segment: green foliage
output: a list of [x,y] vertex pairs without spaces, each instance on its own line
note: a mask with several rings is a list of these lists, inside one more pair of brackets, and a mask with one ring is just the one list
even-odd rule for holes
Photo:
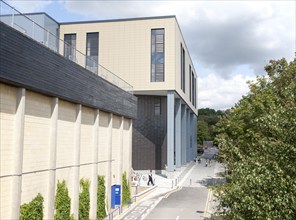
[[122,175],[122,204],[125,205],[126,205],[131,202],[130,196],[131,198],[130,190],[130,186],[128,181],[127,180],[126,173],[125,171]]
[[38,194],[31,202],[21,205],[20,210],[20,220],[42,220],[43,218],[43,202],[44,200],[41,194],[39,192]]
[[97,220],[100,220],[106,217],[105,200],[105,183],[104,176],[100,176],[99,174],[98,178],[98,182],[97,197]]
[[220,110],[216,111],[213,109],[208,108],[198,109],[198,111],[197,138],[197,143],[199,144],[203,144],[203,141],[210,141],[214,140],[215,136],[215,132],[214,127],[220,119],[220,115],[221,116],[225,114]]
[[79,198],[79,220],[87,220],[89,219],[90,201],[90,197],[89,188],[90,184],[89,180],[82,178],[80,181],[81,193],[80,191]]
[[284,58],[278,61],[272,61],[264,68],[267,72],[268,76],[264,77],[258,77],[255,82],[249,82],[250,92],[218,122],[217,127],[218,135],[216,139],[219,147],[219,153],[218,158],[221,162],[226,163],[232,172],[227,177],[228,180],[226,184],[216,187],[215,191],[220,203],[218,207],[218,214],[229,219],[296,219],[296,165],[295,167],[296,156],[296,59],[288,64]]
[[70,220],[70,209],[71,203],[70,205],[71,200],[68,194],[68,188],[66,187],[66,183],[64,179],[62,182],[58,181],[57,186],[57,190],[56,194],[55,203],[56,212],[54,218],[56,220]]

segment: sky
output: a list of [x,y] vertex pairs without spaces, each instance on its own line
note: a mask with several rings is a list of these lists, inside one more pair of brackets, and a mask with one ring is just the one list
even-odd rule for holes
[[257,76],[265,74],[264,67],[271,59],[275,60],[285,58],[289,61],[295,58],[296,46],[296,0],[276,0],[270,1],[260,0],[246,1],[240,0],[216,1],[210,0],[206,1],[198,0],[185,1],[169,0],[165,1],[157,0],[146,1],[142,0],[121,1],[105,0],[3,0],[23,13],[45,12],[57,21],[62,22],[112,19],[156,16],[175,15],[177,19],[198,76],[198,108],[212,108],[218,110],[225,110],[234,106],[249,91],[247,81],[255,80]]

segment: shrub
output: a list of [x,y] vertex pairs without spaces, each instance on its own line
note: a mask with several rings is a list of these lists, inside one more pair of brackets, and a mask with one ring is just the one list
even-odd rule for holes
[[97,220],[100,220],[106,217],[105,200],[105,183],[104,176],[100,176],[99,174],[98,178],[98,182],[97,199]]
[[126,205],[131,201],[130,196],[131,198],[130,191],[130,187],[128,182],[127,180],[126,173],[125,171],[122,175],[122,204],[124,205]]
[[42,220],[43,218],[43,202],[44,200],[41,194],[39,192],[38,194],[31,202],[21,205],[20,210],[20,220]]
[[71,219],[70,214],[70,204],[71,200],[68,194],[68,188],[66,187],[66,183],[64,179],[62,182],[58,181],[57,186],[57,190],[56,194],[55,203],[56,212],[54,218],[56,220],[69,220]]
[[89,188],[90,184],[89,180],[83,178],[83,179],[80,180],[80,183],[81,191],[79,195],[79,220],[87,220],[89,219],[90,201],[90,197]]

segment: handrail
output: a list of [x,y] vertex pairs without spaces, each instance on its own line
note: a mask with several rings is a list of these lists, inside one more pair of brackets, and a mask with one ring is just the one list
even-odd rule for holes
[[[62,52],[64,44],[73,51],[75,51],[75,57],[64,57],[76,63],[85,68],[116,86],[122,89],[131,94],[133,94],[133,87],[128,83],[104,67],[100,65],[97,61],[90,58],[66,42],[62,40],[54,34],[40,25],[24,14],[23,14],[7,3],[2,0],[0,0],[0,21],[9,25],[18,31],[25,35],[42,44],[57,53],[63,56]],[[93,67],[88,67],[86,63],[91,63]]]

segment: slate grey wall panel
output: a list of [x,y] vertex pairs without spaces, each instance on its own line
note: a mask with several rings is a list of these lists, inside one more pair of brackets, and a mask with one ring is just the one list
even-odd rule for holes
[[48,48],[40,44],[3,23],[0,22],[1,31],[0,34],[0,81],[19,86],[48,95],[58,97],[75,103],[79,103],[93,108],[97,108],[105,111],[124,116],[128,118],[136,118],[137,112],[137,98],[129,93],[110,83],[104,79],[96,75],[77,64],[52,51]]
[[163,170],[167,161],[167,142],[166,138],[167,132],[167,101],[166,97],[159,97],[161,101],[161,115],[155,115],[154,106],[155,96],[137,96],[138,100],[138,110],[137,119],[133,121],[132,154],[132,165],[133,169],[138,170]]

